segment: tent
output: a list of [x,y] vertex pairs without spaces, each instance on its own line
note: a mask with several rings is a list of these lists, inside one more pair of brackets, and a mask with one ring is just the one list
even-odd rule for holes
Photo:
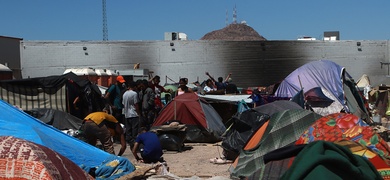
[[370,80],[368,76],[369,75],[363,74],[358,80],[356,84],[357,84],[358,88],[361,88],[362,89],[368,86],[371,86]]
[[39,108],[37,109],[33,109],[29,111],[25,111],[25,112],[34,117],[49,125],[50,125],[60,130],[68,130],[72,129],[73,130],[79,130],[83,122],[83,119],[80,119],[68,113],[62,111],[51,109]]
[[255,107],[253,110],[262,113],[267,114],[270,116],[278,112],[286,110],[298,109],[302,109],[299,105],[294,102],[285,100],[279,100],[267,104]]
[[[117,178],[123,175],[130,173],[136,169],[128,159],[110,154],[71,136],[70,136],[51,126],[29,115],[17,108],[9,104],[2,100],[0,100],[0,136],[12,136],[39,144],[49,148],[66,157],[85,170],[89,173],[89,169],[96,168],[95,172],[97,177],[108,177]],[[106,163],[114,162],[116,163],[111,163],[111,166],[106,166]]]
[[386,86],[376,86],[378,87],[374,87],[369,93],[369,100],[368,100],[370,104],[375,105],[370,107],[376,111],[376,113],[382,117],[384,117],[390,115],[389,97],[390,97],[389,93],[390,87]]
[[224,154],[226,158],[230,160],[234,160],[238,155],[240,151],[243,147],[247,141],[258,128],[264,124],[274,113],[285,110],[294,109],[302,109],[299,105],[290,101],[282,100],[280,101],[276,101],[263,105],[241,112],[234,116],[228,121],[229,127],[224,134],[222,143],[222,147],[224,150]]
[[333,179],[388,179],[387,174],[382,177],[375,167],[364,157],[353,154],[348,147],[350,146],[344,146],[339,144],[326,141],[316,141],[305,146],[295,158],[290,168],[280,177],[278,179],[284,180],[299,179],[318,179],[316,178]]
[[368,75],[364,74],[363,74],[357,82],[357,86],[362,93],[363,91],[363,95],[366,99],[367,101],[369,98],[369,93],[372,87]]
[[304,95],[306,101],[308,105],[309,105],[312,107],[327,107],[333,103],[334,101],[326,96],[322,91],[320,87],[315,87],[305,92]]
[[269,119],[269,115],[260,113],[251,109],[240,113],[239,113],[231,118],[226,124],[231,124],[225,133],[224,132],[222,143],[223,153],[227,160],[234,160],[238,155],[240,151],[245,144],[248,139],[255,130],[262,125]]
[[55,180],[60,179],[95,179],[84,171],[72,161],[58,153],[44,146],[22,139],[11,136],[0,136],[0,162],[3,166],[0,166],[0,179],[51,179]]
[[353,114],[339,113],[334,113],[319,119],[306,129],[304,133],[299,137],[295,144],[310,144],[316,141],[323,140],[333,142],[352,141],[357,143],[357,146],[352,143],[347,143],[346,147],[350,147],[353,153],[364,157],[370,161],[380,173],[385,178],[390,171],[390,148],[388,144],[373,128],[369,126],[361,119]]
[[[88,80],[71,72],[63,75],[13,80],[4,80],[0,81],[0,99],[1,99],[24,110],[29,110],[39,108],[45,108],[58,110],[67,112],[81,119],[85,117],[84,114],[88,114],[84,110],[89,108],[93,111],[102,110],[104,104],[101,93],[97,85],[93,84]],[[73,106],[73,102],[77,96],[80,96],[85,106],[81,106],[86,108],[79,108],[77,111]]]
[[238,157],[231,166],[230,170],[232,177],[251,177],[248,179],[262,179],[265,166],[264,159],[264,155],[272,151],[289,145],[295,142],[304,131],[314,122],[321,117],[321,116],[308,110],[302,109],[294,109],[290,110],[286,110],[275,113],[271,116],[271,118],[255,131],[246,143],[244,147],[240,152]]
[[281,82],[274,95],[278,97],[292,97],[298,93],[302,89],[306,91],[316,87],[320,87],[323,93],[329,98],[336,101],[327,107],[313,108],[316,113],[323,115],[344,111],[354,114],[364,119],[368,119],[368,113],[364,105],[363,99],[360,95],[352,77],[348,73],[345,68],[329,60],[321,60],[308,63],[298,68],[291,73]]
[[187,126],[187,138],[186,136],[188,142],[217,142],[221,140],[221,135],[224,133],[226,129],[219,114],[217,113],[211,105],[194,93],[184,93],[184,94],[177,96],[162,109],[152,126],[152,128],[156,128],[162,125],[167,124],[172,121],[177,121]]

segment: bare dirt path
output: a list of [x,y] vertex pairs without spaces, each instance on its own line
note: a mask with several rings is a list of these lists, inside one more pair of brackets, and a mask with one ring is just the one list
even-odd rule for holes
[[[207,143],[185,143],[185,150],[181,152],[173,151],[164,151],[164,159],[167,163],[169,168],[169,172],[175,175],[180,177],[185,178],[196,176],[203,179],[206,179],[218,176],[228,179],[230,175],[228,170],[232,163],[218,164],[210,163],[210,159],[222,156],[222,148],[220,147],[220,143],[211,144]],[[128,147],[125,152],[123,156],[127,158],[137,167],[147,166],[149,165],[137,162]],[[120,146],[119,144],[115,144],[116,153],[119,150]]]

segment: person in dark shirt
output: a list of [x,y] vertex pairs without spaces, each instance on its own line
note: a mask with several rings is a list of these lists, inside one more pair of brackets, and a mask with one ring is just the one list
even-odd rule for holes
[[122,102],[122,98],[123,94],[126,90],[126,82],[123,76],[117,76],[116,81],[116,83],[110,86],[107,91],[105,95],[105,98],[110,106],[111,106],[113,111],[113,115],[118,121],[122,123],[124,118],[122,114],[123,105]]
[[239,93],[238,89],[236,85],[232,83],[232,79],[230,78],[229,78],[226,86],[226,94],[239,94]]
[[155,91],[149,86],[149,82],[146,80],[142,80],[138,86],[140,91],[139,90],[139,95],[141,96],[140,100],[142,101],[141,115],[142,115],[141,121],[141,125],[148,128],[149,129],[151,125],[152,124],[153,124],[155,116]]
[[[136,160],[145,163],[154,163],[158,161],[162,161],[162,154],[163,156],[162,147],[160,141],[158,137],[155,133],[148,131],[147,131],[145,127],[141,127],[140,130],[140,134],[137,136],[132,152]],[[143,151],[141,151],[141,158],[138,156],[137,151],[140,145],[141,143],[143,146]]]
[[218,77],[218,81],[216,81],[207,71],[206,74],[214,83],[217,89],[217,91],[225,91],[226,87],[228,84],[228,78],[229,80],[232,73],[228,73],[230,74],[226,77],[225,81],[222,77]]

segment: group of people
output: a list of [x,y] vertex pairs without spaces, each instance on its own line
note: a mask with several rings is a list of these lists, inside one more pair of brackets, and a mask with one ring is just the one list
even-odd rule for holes
[[186,78],[182,78],[179,80],[179,84],[176,96],[184,93],[193,92],[200,94],[214,94],[218,95],[227,94],[235,94],[239,93],[237,86],[233,83],[232,84],[232,79],[231,77],[232,73],[229,73],[227,77],[224,80],[223,77],[218,77],[218,81],[207,72],[204,73],[209,77],[203,83],[199,83],[198,81],[195,82],[190,85],[188,85],[188,79]]
[[[149,130],[156,117],[163,107],[161,99],[161,93],[164,92],[172,93],[172,90],[166,89],[160,85],[160,76],[155,76],[149,80],[140,80],[127,82],[122,76],[117,76],[116,83],[110,86],[106,92],[104,98],[106,101],[106,105],[102,112],[93,112],[86,116],[83,123],[82,130],[88,143],[96,145],[98,138],[101,143],[104,150],[115,155],[113,144],[113,140],[120,140],[121,148],[117,156],[122,155],[125,151],[127,144],[129,144],[133,154],[136,159],[143,162],[154,162],[161,161],[163,153],[161,144],[157,135]],[[224,79],[220,76],[217,81],[207,72],[205,73],[209,78],[203,88],[200,83],[194,84],[197,88],[196,93],[203,92],[208,94],[215,93],[227,94],[232,93],[237,93],[237,87],[231,81],[231,73]],[[176,96],[186,93],[193,93],[194,89],[189,87],[187,78],[180,78]],[[140,152],[141,156],[137,155],[141,145],[143,150]],[[124,123],[124,128],[120,125]]]
[[[161,161],[163,152],[158,136],[154,133],[149,131],[149,129],[159,111],[161,110],[162,106],[160,97],[162,92],[168,92],[159,83],[161,78],[157,76],[150,80],[141,80],[128,82],[121,76],[117,76],[116,83],[110,86],[104,96],[106,100],[107,104],[103,112],[94,112],[85,117],[82,129],[85,135],[87,142],[95,146],[98,138],[101,143],[104,150],[110,153],[115,154],[113,146],[113,139],[118,138],[121,144],[121,148],[118,156],[122,155],[125,150],[128,142],[130,146],[134,156],[138,161],[147,162],[154,162]],[[142,157],[137,156],[139,151]],[[120,124],[124,124],[124,130],[122,127]],[[141,152],[140,149],[141,145],[143,146]]]
[[224,77],[218,77],[218,81],[217,81],[207,72],[204,73],[210,78],[206,80],[206,84],[203,89],[204,93],[207,94],[234,94],[239,93],[236,85],[232,83],[232,81],[231,77],[232,73],[229,73],[225,79],[222,78]]

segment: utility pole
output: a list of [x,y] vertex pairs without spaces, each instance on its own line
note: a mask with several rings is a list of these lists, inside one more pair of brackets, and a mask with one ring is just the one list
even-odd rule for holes
[[106,8],[106,0],[102,0],[102,4],[103,8],[102,10],[103,14],[103,41],[107,41],[108,39],[108,32],[107,23]]
[[229,22],[228,24],[228,10],[226,8],[226,13],[225,26],[228,26]]
[[233,10],[233,24],[237,24],[237,17],[236,4]]

